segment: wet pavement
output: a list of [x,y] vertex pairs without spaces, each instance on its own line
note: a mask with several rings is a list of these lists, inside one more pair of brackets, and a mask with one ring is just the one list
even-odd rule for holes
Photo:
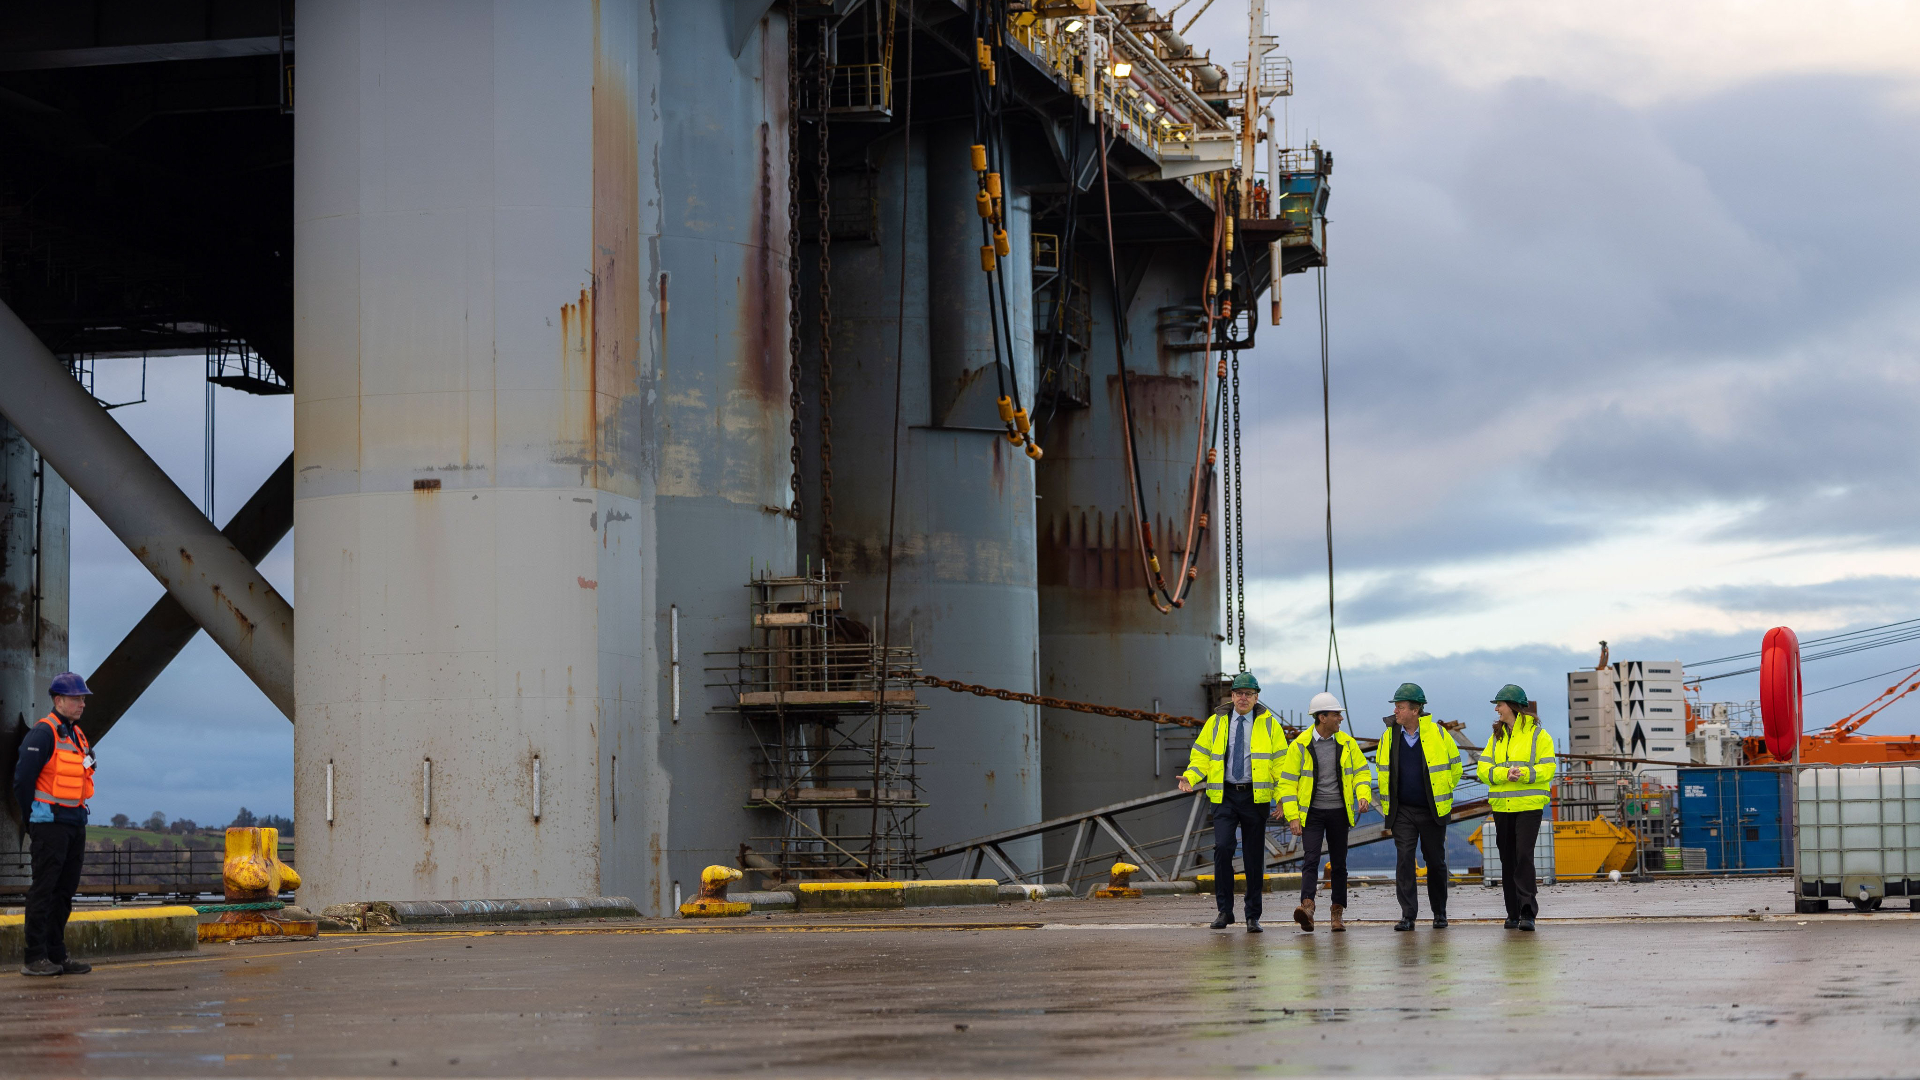
[[[0,1071],[8,1075],[572,1075],[1153,1076],[1232,1073],[1866,1076],[1913,1073],[1920,1052],[1920,917],[1905,913],[1745,916],[1750,897],[1783,894],[1782,881],[1550,889],[1546,909],[1564,913],[1531,936],[1463,917],[1485,905],[1482,889],[1456,890],[1453,929],[1399,934],[1371,921],[1344,935],[1302,934],[1283,918],[1292,901],[1272,898],[1268,934],[1206,930],[1209,897],[1126,902],[1069,901],[827,917],[763,916],[709,925],[662,921],[571,927],[332,936],[309,942],[210,947],[193,958],[101,965],[92,976],[11,982],[0,999]],[[1356,890],[1355,913],[1391,906],[1390,888]]]

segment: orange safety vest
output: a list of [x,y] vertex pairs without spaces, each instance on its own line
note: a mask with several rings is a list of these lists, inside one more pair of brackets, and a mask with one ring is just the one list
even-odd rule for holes
[[70,725],[71,737],[62,735],[62,722],[56,713],[39,720],[54,730],[54,751],[37,778],[35,801],[57,806],[84,807],[94,793],[93,770],[87,763],[89,745],[85,735],[77,723]]

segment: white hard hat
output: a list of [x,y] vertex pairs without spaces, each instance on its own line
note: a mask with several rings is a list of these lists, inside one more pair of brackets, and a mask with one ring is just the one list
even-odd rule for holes
[[1344,712],[1344,708],[1339,699],[1330,693],[1322,692],[1312,698],[1308,710],[1309,714],[1316,714],[1324,712]]

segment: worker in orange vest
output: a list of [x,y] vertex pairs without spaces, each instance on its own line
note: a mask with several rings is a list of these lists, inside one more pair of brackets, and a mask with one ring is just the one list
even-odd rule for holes
[[88,803],[93,793],[94,756],[79,724],[90,691],[79,674],[68,672],[56,676],[50,687],[54,711],[33,725],[21,744],[14,779],[14,793],[31,836],[32,881],[25,901],[23,975],[49,976],[89,973],[90,964],[68,957],[64,933],[79,882],[85,849]]

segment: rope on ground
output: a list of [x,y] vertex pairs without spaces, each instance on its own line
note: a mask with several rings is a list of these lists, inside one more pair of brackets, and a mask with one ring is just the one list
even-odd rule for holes
[[919,680],[929,685],[961,693],[966,693],[1060,710],[1093,714],[1191,728],[1200,727],[1204,721],[1196,717],[1106,706],[1036,695],[943,679],[934,676],[922,675]]

